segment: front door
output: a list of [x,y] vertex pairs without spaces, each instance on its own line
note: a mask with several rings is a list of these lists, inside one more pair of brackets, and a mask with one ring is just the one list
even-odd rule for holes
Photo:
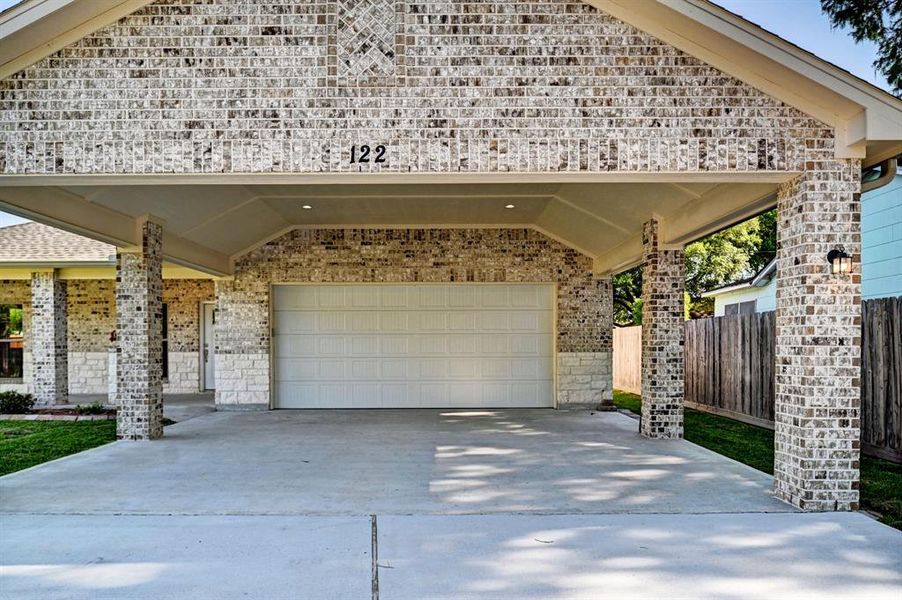
[[204,379],[204,389],[209,390],[215,389],[215,347],[214,338],[215,316],[215,304],[211,303],[203,303],[203,309],[204,325],[203,329],[202,350],[202,356]]

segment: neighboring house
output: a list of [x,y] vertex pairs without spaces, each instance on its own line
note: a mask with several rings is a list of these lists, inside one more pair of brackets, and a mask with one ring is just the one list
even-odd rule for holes
[[[117,330],[115,288],[117,247],[38,223],[26,223],[0,228],[0,392],[9,390],[33,392],[33,362],[30,342],[33,316],[32,279],[35,273],[54,273],[65,285],[66,305],[68,390],[70,394],[107,394],[116,379],[110,376],[115,367],[115,346],[110,337]],[[209,275],[182,267],[163,265],[163,313],[164,320],[162,373],[164,392],[187,393],[214,388],[211,353],[212,331],[206,332],[210,339],[205,347],[203,315],[206,311],[208,328],[212,325],[213,282]]]
[[[887,297],[902,296],[902,174],[899,174],[887,185],[862,195],[861,220],[862,238],[861,265],[861,295],[863,300]],[[714,316],[773,311],[776,307],[776,260],[773,260],[752,277],[706,292],[701,296],[714,298]]]
[[714,308],[714,316],[719,316],[771,311],[776,309],[776,259],[773,259],[752,277],[703,293],[701,297],[713,297],[715,303]]
[[[684,244],[780,204],[793,214],[780,225],[787,234],[780,260],[824,270],[826,253],[839,244],[858,254],[860,170],[902,154],[902,101],[705,0],[559,0],[420,3],[372,1],[191,0],[118,3],[28,0],[3,14],[0,42],[0,208],[117,245],[117,301],[119,435],[130,440],[162,436],[158,320],[167,297],[162,260],[215,276],[217,409],[597,406],[611,401],[612,274],[644,263],[643,434],[657,439],[682,436]],[[832,320],[795,310],[777,325],[776,358],[791,364],[776,391],[776,494],[798,506],[829,511],[857,506],[859,382],[846,375],[860,361],[851,298],[859,298],[858,274],[809,279],[803,270],[776,272],[792,300],[831,310]],[[31,275],[31,342],[35,394],[44,403],[67,394],[63,271],[34,269]],[[830,401],[829,419],[803,407]],[[16,285],[24,308],[27,277]],[[197,306],[210,295],[199,293],[186,306]],[[823,438],[830,446],[806,450]]]
[[861,219],[862,241],[861,295],[863,300],[887,297],[902,296],[902,174],[897,174],[893,181],[885,186],[862,195]]

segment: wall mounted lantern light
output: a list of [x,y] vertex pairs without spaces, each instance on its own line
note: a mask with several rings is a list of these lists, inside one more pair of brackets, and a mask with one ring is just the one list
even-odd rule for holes
[[827,254],[827,261],[831,266],[831,273],[835,275],[851,273],[852,269],[852,257],[848,254],[846,252],[843,246],[838,245]]

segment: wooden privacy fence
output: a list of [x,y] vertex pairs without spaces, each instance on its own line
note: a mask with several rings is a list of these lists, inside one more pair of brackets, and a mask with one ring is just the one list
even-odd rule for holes
[[636,394],[641,394],[641,326],[614,328],[613,374],[614,380],[614,388]]
[[685,401],[688,406],[722,414],[758,425],[771,426],[774,418],[775,312],[760,313],[693,320],[686,323],[685,366]]
[[[685,369],[685,404],[690,407],[718,414],[773,429],[775,389],[775,312],[701,319],[686,322]],[[862,450],[866,454],[902,462],[902,297],[864,301],[862,305],[862,375],[861,434]],[[615,329],[613,363],[615,388],[637,393],[641,392],[641,327]]]
[[902,297],[864,301],[862,309],[862,395],[861,428],[862,451],[902,463]]

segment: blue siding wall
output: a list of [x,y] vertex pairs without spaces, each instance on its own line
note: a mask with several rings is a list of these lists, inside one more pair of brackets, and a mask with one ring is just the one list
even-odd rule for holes
[[862,299],[868,299],[902,295],[902,175],[898,175],[892,183],[862,196]]

